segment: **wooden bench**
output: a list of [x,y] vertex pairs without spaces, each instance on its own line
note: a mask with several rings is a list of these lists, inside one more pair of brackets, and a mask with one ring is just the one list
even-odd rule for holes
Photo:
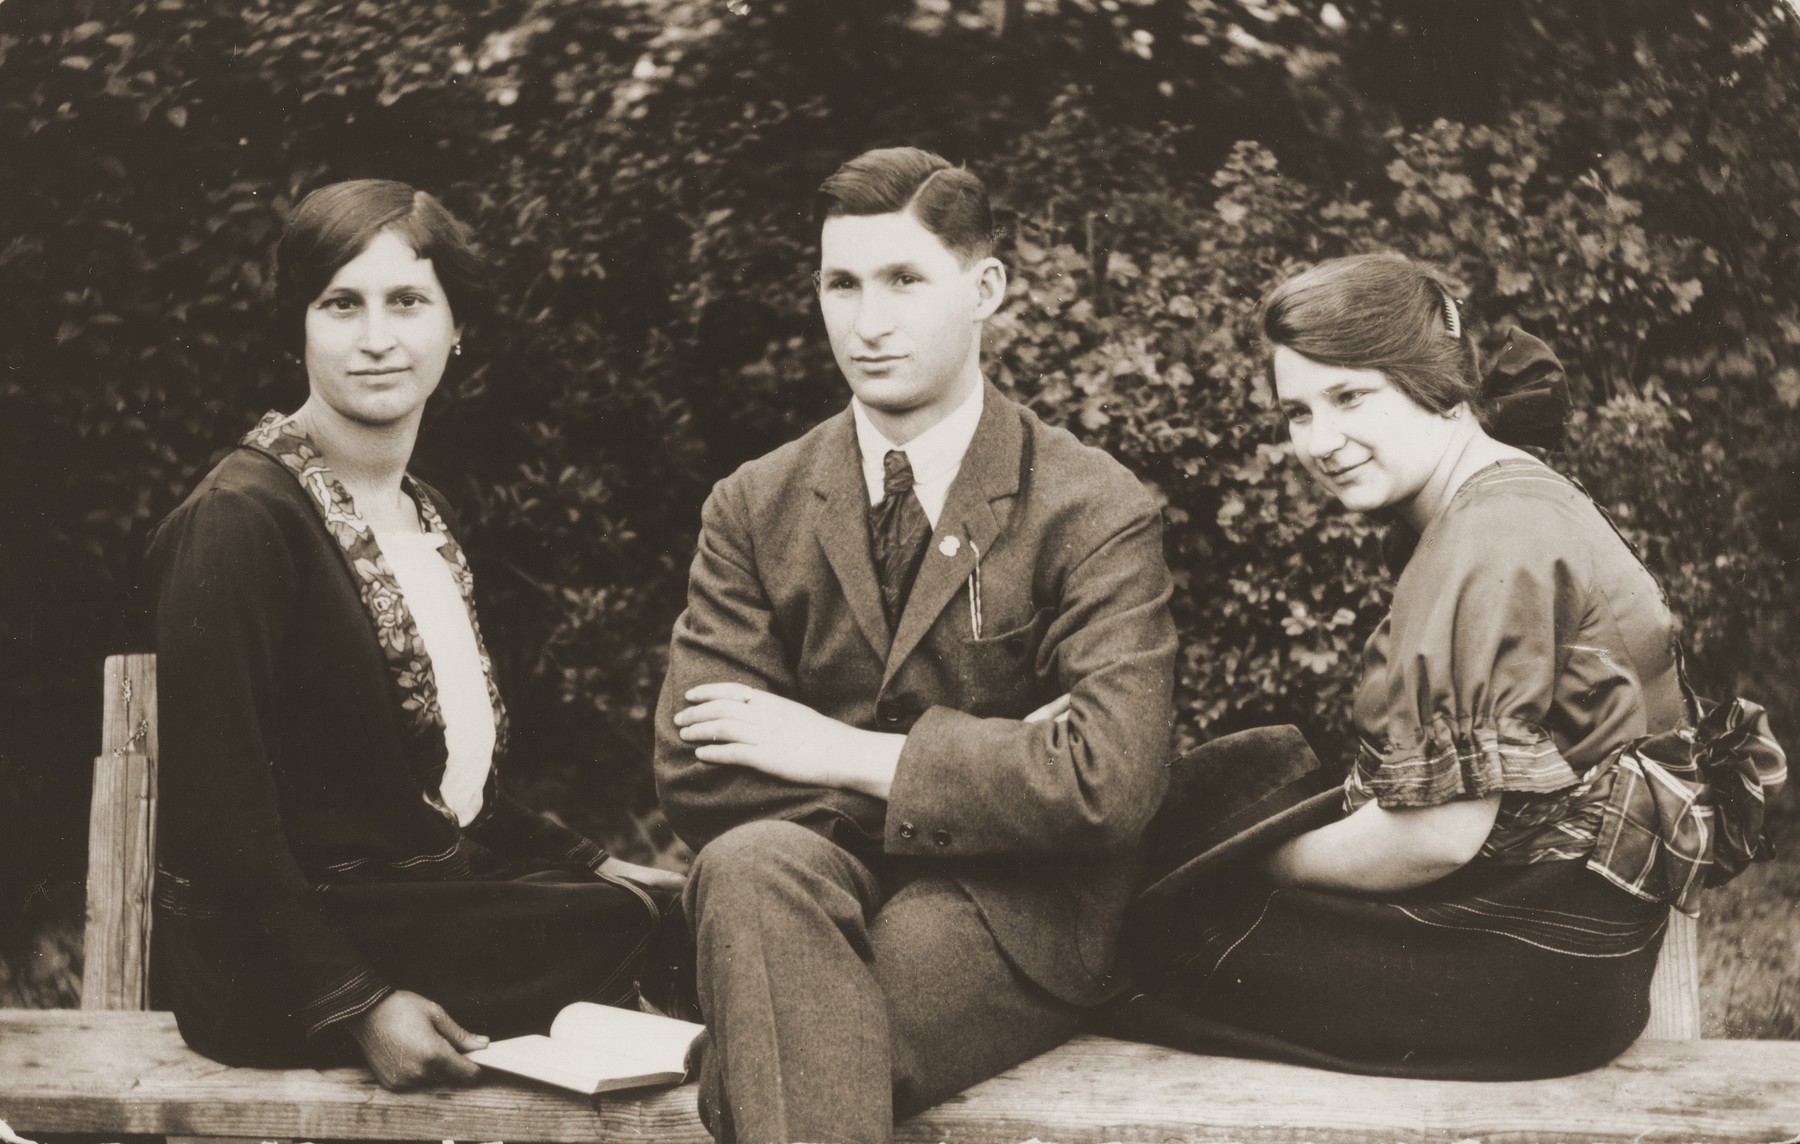
[[[1255,1061],[1200,1056],[1084,1035],[899,1125],[900,1141],[1200,1142],[1399,1141],[1779,1141],[1800,1132],[1800,1042],[1700,1041],[1694,926],[1677,915],[1657,977],[1651,1030],[1616,1063],[1579,1076],[1534,1082],[1433,1082],[1357,1077]],[[83,1010],[0,1010],[0,1118],[21,1134],[65,1132],[286,1139],[706,1142],[691,1086],[590,1100],[489,1074],[475,1088],[400,1094],[383,1091],[364,1070],[252,1070],[223,1067],[185,1048],[168,1013],[145,1011],[155,811],[155,702],[152,658],[126,655],[107,661],[106,737],[95,770]]]

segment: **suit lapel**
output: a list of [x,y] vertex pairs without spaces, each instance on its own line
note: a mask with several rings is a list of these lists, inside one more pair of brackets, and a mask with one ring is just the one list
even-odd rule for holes
[[847,409],[833,421],[813,466],[813,486],[816,497],[814,530],[857,625],[879,658],[885,661],[889,657],[890,636],[882,606],[879,585],[873,565],[868,522],[869,503],[851,413]]
[[925,557],[912,588],[885,662],[884,687],[974,572],[978,555],[985,556],[1008,520],[1019,485],[1023,430],[1017,407],[986,382],[982,416],[949,492]]

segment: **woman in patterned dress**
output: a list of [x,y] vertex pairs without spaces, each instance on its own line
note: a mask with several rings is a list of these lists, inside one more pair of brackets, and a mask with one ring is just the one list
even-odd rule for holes
[[1485,380],[1450,289],[1428,268],[1396,255],[1363,255],[1324,263],[1275,287],[1262,306],[1274,391],[1298,460],[1344,507],[1392,522],[1390,564],[1399,570],[1389,613],[1367,642],[1353,716],[1361,743],[1335,819],[1211,871],[1157,887],[1133,928],[1142,992],[1112,1014],[1113,1031],[1207,1051],[1261,1055],[1365,1073],[1485,1079],[1556,1075],[1596,1066],[1621,1052],[1646,1026],[1649,987],[1671,905],[1692,911],[1701,881],[1735,873],[1761,846],[1762,793],[1785,777],[1781,755],[1754,705],[1734,704],[1701,720],[1682,671],[1675,624],[1657,583],[1586,493],[1518,445],[1551,443],[1562,434],[1561,368],[1543,343],[1514,329]]
[[155,531],[146,563],[155,614],[161,733],[161,817],[152,989],[193,1047],[228,1064],[282,1066],[366,1062],[385,1086],[469,1081],[478,1070],[462,1054],[494,1036],[544,1030],[560,1006],[581,999],[633,1005],[640,985],[666,994],[682,944],[677,875],[619,862],[586,838],[517,804],[497,783],[507,723],[474,612],[471,576],[444,498],[406,472],[425,406],[486,300],[485,269],[462,226],[431,196],[395,181],[357,180],[317,189],[294,210],[279,244],[275,317],[304,359],[310,396],[293,414],[269,413]]

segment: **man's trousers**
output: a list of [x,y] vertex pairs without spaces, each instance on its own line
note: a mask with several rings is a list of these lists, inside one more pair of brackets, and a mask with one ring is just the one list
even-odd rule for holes
[[708,1028],[699,1059],[701,1117],[720,1144],[860,1144],[890,1141],[894,1117],[921,1110],[1067,1039],[1077,1029],[1082,1011],[1032,984],[1005,959],[969,898],[953,880],[917,861],[860,858],[815,832],[785,821],[756,821],[733,829],[707,845],[696,859],[686,895],[698,942],[699,997]]

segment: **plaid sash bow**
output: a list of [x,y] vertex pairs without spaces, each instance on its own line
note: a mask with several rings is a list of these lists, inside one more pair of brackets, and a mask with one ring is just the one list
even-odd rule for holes
[[1595,782],[1612,784],[1588,867],[1640,899],[1667,904],[1696,915],[1701,889],[1726,883],[1750,863],[1773,855],[1763,830],[1767,798],[1786,781],[1786,753],[1773,737],[1764,708],[1742,698],[1711,708],[1696,726],[1633,740],[1602,764]]

